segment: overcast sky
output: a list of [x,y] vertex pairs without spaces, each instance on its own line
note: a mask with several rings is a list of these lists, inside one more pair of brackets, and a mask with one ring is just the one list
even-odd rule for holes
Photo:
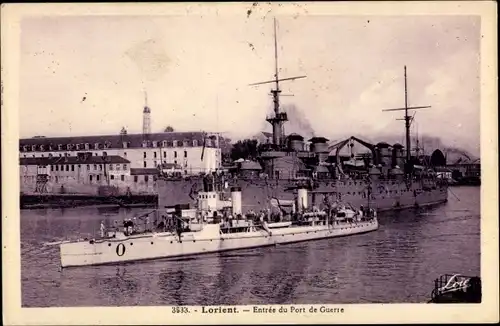
[[[118,133],[123,125],[132,133],[142,131],[142,110],[146,88],[152,113],[152,131],[161,131],[169,124],[178,130],[204,130],[228,132],[235,138],[253,135],[267,125],[262,121],[273,106],[269,93],[271,84],[252,88],[247,84],[272,79],[274,71],[273,26],[272,16],[253,14],[248,17],[237,16],[113,17],[55,17],[25,19],[21,25],[20,108],[20,137],[31,137],[35,135],[55,136]],[[307,75],[305,79],[283,83],[283,92],[295,96],[281,98],[285,105],[293,104],[308,121],[316,134],[332,138],[349,133],[372,135],[404,132],[402,121],[394,121],[403,115],[397,112],[385,113],[382,109],[404,106],[404,87],[403,66],[408,68],[409,105],[432,105],[431,109],[419,110],[416,116],[419,134],[441,137],[446,144],[479,153],[479,116],[480,104],[479,61],[480,17],[470,16],[325,16],[278,16],[278,33],[280,77]]]

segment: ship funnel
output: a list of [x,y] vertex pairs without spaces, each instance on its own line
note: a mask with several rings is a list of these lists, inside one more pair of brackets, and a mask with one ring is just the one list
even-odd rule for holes
[[237,217],[235,216],[242,214],[242,207],[241,192],[241,188],[239,187],[233,187],[232,186],[231,191],[232,209],[233,217]]
[[306,188],[300,188],[298,189],[297,204],[297,209],[299,212],[303,210],[307,209],[308,205],[308,192]]

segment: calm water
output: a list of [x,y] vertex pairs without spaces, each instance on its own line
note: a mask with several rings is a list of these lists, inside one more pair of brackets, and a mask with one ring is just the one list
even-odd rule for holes
[[102,219],[112,220],[148,211],[148,209],[118,210],[93,208],[26,210],[21,212],[22,300],[24,307],[71,306],[185,305],[253,304],[378,303],[426,302],[430,296],[434,278],[445,273],[480,274],[480,187],[459,187],[450,189],[459,199],[450,192],[448,203],[427,210],[390,213],[380,216],[380,227],[378,231],[363,235],[202,256],[194,258],[173,260],[161,260],[118,266],[86,267],[59,271],[58,246],[43,246],[45,242],[58,241],[70,235],[81,236],[92,234]]

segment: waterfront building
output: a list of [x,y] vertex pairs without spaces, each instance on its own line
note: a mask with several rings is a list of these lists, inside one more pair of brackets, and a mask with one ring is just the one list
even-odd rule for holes
[[[41,174],[39,169],[50,169],[48,184],[52,186],[50,192],[58,192],[61,185],[68,184],[67,188],[79,193],[97,193],[96,186],[108,184],[118,187],[121,193],[130,191],[134,193],[155,193],[156,180],[160,167],[183,177],[213,172],[221,166],[221,152],[218,146],[218,137],[201,132],[170,132],[147,134],[127,134],[123,132],[118,135],[69,137],[39,137],[20,140],[19,149],[21,164],[21,191],[31,192],[37,189],[36,180],[36,173]],[[103,158],[118,160],[127,166],[126,174],[121,166],[111,164],[106,171],[108,178],[104,179],[104,174],[94,174],[93,165],[97,164],[97,172],[101,171],[99,165]],[[81,159],[84,155],[91,165],[90,174],[85,174],[87,170],[70,170],[81,164],[77,159]],[[61,165],[65,166],[63,171],[57,170]]]
[[73,137],[59,137],[55,138],[41,137],[25,139],[21,139],[19,146],[20,158],[67,157],[76,157],[79,152],[91,152],[93,156],[120,156],[130,161],[131,168],[157,168],[161,164],[173,164],[181,166],[184,175],[194,175],[211,172],[220,167],[221,159],[221,153],[217,143],[217,136],[206,136],[201,132],[165,132],[144,135],[140,134],[131,134]]
[[47,192],[68,193],[72,193],[93,192],[101,186],[117,186],[121,183],[126,183],[130,178],[130,161],[119,156],[92,156],[92,153],[81,153],[76,156],[52,157],[33,157],[20,159],[20,180],[21,192],[28,193],[43,193]]

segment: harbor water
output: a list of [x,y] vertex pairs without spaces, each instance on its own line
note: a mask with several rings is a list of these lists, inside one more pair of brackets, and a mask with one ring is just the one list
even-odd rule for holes
[[43,245],[70,237],[86,237],[97,231],[102,220],[109,222],[139,215],[152,209],[118,209],[91,207],[68,209],[21,210],[21,264],[22,306],[28,307],[195,305],[295,304],[376,303],[419,303],[429,301],[435,278],[444,273],[460,273],[466,275],[480,275],[480,187],[455,187],[450,189],[447,203],[435,207],[380,214],[378,231],[361,235],[200,256],[188,258],[150,261],[117,266],[105,266],[59,269],[59,247]]

